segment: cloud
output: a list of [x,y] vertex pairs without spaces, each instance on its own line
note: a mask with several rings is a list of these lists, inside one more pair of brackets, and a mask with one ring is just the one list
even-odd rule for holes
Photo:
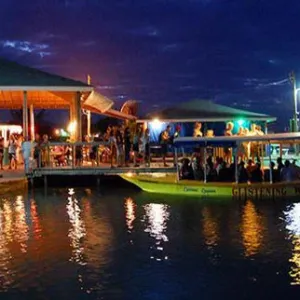
[[161,36],[161,34],[160,30],[153,26],[146,26],[138,28],[137,28],[130,30],[129,29],[129,33],[135,36],[146,37],[156,37]]
[[179,89],[181,91],[183,91],[196,90],[198,87],[190,85],[185,85],[187,86],[180,86]]
[[117,86],[109,85],[99,85],[95,88],[98,88],[100,90],[114,90],[121,89],[124,87],[121,85],[115,85]]
[[174,52],[179,50],[180,49],[180,45],[176,43],[172,43],[174,44],[166,44],[162,46],[160,46],[161,51],[164,52]]
[[2,40],[1,39],[0,44],[4,49],[10,49],[14,50],[18,52],[31,54],[35,54],[41,57],[42,58],[46,56],[50,56],[52,53],[47,49],[49,49],[49,45],[44,43],[35,43],[28,41],[24,40]]

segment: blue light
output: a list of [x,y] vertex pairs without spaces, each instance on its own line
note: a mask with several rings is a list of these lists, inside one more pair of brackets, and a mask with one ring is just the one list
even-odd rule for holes
[[245,122],[245,120],[241,119],[237,121],[237,122],[239,126],[243,126]]

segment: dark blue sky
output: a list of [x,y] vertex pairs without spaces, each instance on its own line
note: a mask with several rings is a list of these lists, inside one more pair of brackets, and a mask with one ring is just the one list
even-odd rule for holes
[[135,99],[140,101],[144,111],[196,98],[210,98],[219,103],[267,113],[282,117],[281,121],[286,121],[292,113],[292,100],[291,85],[285,80],[292,69],[299,72],[300,79],[300,0],[294,0],[108,0],[29,0],[1,0],[0,21],[0,56],[51,72],[78,79],[85,80],[87,72],[91,74],[93,83],[102,93],[116,101],[119,105],[127,99]]

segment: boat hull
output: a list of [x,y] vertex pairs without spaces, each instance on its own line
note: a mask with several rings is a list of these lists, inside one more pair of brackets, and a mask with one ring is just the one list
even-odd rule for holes
[[156,178],[149,175],[121,175],[122,178],[131,183],[137,186],[144,191],[151,193],[200,197],[223,197],[252,199],[255,198],[259,199],[264,198],[286,198],[298,196],[300,199],[300,182],[280,183],[239,184],[233,183],[221,183],[217,182],[213,183],[206,183],[189,180],[185,180],[177,182],[174,175],[170,175],[163,177]]

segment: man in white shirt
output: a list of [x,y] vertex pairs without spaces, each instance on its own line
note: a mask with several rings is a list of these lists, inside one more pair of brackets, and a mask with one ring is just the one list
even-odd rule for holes
[[32,144],[29,140],[27,136],[22,144],[22,150],[24,162],[25,172],[26,174],[29,173],[30,167],[30,160],[32,148]]

